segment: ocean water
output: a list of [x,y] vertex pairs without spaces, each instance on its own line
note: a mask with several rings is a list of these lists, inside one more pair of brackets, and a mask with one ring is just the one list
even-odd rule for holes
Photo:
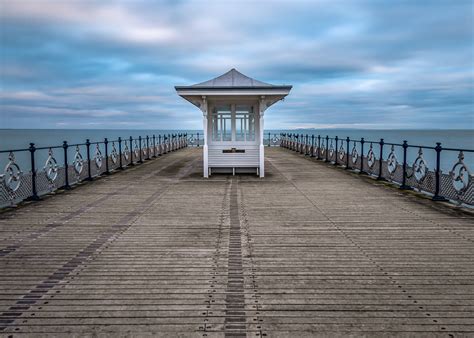
[[[265,139],[269,138],[267,133],[278,134],[282,132],[315,135],[344,138],[348,137],[358,141],[362,136],[368,142],[365,147],[365,154],[371,142],[379,142],[382,137],[386,143],[402,143],[405,139],[410,145],[434,147],[438,141],[446,148],[474,149],[474,130],[470,129],[462,130],[378,130],[356,129],[301,129],[297,130],[265,130]],[[34,142],[36,147],[61,146],[63,141],[68,141],[69,144],[84,143],[88,138],[92,142],[103,141],[105,137],[112,141],[120,137],[124,139],[131,137],[160,135],[175,133],[202,134],[202,130],[124,130],[102,129],[0,129],[0,150],[23,149],[28,148],[30,142]],[[452,151],[442,151],[441,166],[443,171],[449,171],[458,158],[458,152]],[[15,152],[16,161],[25,171],[29,168],[29,152]],[[423,155],[429,168],[433,170],[435,163],[435,154],[433,150],[425,149]],[[41,168],[48,155],[48,149],[37,151],[37,167]],[[474,153],[465,152],[465,162],[471,170],[474,170]],[[414,161],[418,154],[418,147],[409,148],[408,155],[409,162]],[[8,161],[8,153],[1,153],[0,158],[0,173]],[[62,149],[54,149],[54,155],[60,164],[63,160],[63,154]],[[402,158],[401,147],[396,147],[395,152],[400,161]],[[391,150],[388,145],[384,150],[385,158]],[[71,146],[69,158],[74,155],[74,150]],[[378,156],[378,144],[374,144],[375,152]],[[85,151],[82,146],[80,151]]]

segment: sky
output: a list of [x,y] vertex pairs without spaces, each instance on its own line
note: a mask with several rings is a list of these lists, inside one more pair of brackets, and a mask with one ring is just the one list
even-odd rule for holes
[[174,85],[188,85],[208,80],[234,68],[251,77],[269,83],[294,85],[290,95],[267,110],[264,121],[267,129],[312,128],[422,129],[458,128],[474,129],[474,4],[473,0],[385,1],[344,0],[284,1],[150,1],[0,0],[0,128],[96,128],[127,129],[202,129],[202,114],[198,109],[175,94]]

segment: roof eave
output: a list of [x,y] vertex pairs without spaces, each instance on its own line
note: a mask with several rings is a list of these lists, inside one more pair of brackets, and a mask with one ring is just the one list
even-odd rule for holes
[[291,85],[286,86],[285,84],[281,86],[231,86],[233,87],[225,86],[208,86],[210,87],[204,86],[200,87],[190,86],[175,86],[175,90],[180,91],[178,90],[200,91],[207,90],[211,91],[216,90],[222,91],[223,90],[227,90],[231,91],[236,90],[266,90],[270,91],[275,90],[289,90],[293,89]]

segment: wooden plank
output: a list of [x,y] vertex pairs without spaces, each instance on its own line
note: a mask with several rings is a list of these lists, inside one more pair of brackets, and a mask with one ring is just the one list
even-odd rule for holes
[[243,336],[300,337],[363,335],[377,337],[399,335],[427,337],[443,337],[474,334],[474,218],[430,202],[421,202],[377,183],[278,148],[268,148],[266,177],[213,175],[210,179],[201,179],[202,167],[200,149],[187,149],[170,153],[155,160],[75,189],[0,215],[0,249],[6,250],[0,258],[0,334],[29,337],[76,335],[126,336],[130,335],[153,336],[239,337]]

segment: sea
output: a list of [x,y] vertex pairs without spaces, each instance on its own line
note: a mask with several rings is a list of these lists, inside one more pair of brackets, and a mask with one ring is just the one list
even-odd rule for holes
[[[474,129],[439,129],[435,130],[417,129],[401,130],[383,129],[300,129],[282,130],[265,130],[265,140],[269,132],[272,137],[281,133],[293,133],[326,137],[326,136],[344,138],[349,137],[354,140],[360,140],[363,136],[367,143],[364,150],[366,154],[371,141],[378,156],[378,142],[383,138],[384,142],[400,144],[405,140],[411,145],[417,146],[409,148],[408,155],[408,162],[413,162],[418,156],[420,146],[434,147],[438,141],[445,148],[450,148],[474,150]],[[159,130],[95,129],[0,129],[0,151],[13,150],[19,150],[28,148],[30,143],[34,143],[36,147],[42,147],[61,146],[64,140],[71,144],[83,143],[88,139],[92,142],[103,141],[105,137],[109,140],[116,140],[119,136],[126,140],[131,136],[135,138],[156,135],[161,135],[177,133],[187,133],[188,135],[200,133],[202,139],[202,130]],[[441,169],[447,173],[458,160],[459,151],[442,151],[441,162]],[[29,153],[25,151],[15,151],[15,160],[22,168],[29,169]],[[433,169],[435,165],[435,151],[430,149],[423,149],[423,156],[427,163],[429,168]],[[464,151],[464,161],[470,170],[474,170],[474,152]],[[37,167],[42,168],[42,162],[48,158],[48,149],[37,150]],[[0,175],[8,161],[9,152],[2,152],[0,156]],[[63,149],[53,149],[54,156],[60,164],[63,160]],[[401,147],[395,147],[395,153],[400,162],[402,158]],[[390,151],[390,146],[386,146],[384,150],[384,158]],[[69,158],[74,155],[74,147],[71,147]],[[361,150],[357,143],[357,149]]]

